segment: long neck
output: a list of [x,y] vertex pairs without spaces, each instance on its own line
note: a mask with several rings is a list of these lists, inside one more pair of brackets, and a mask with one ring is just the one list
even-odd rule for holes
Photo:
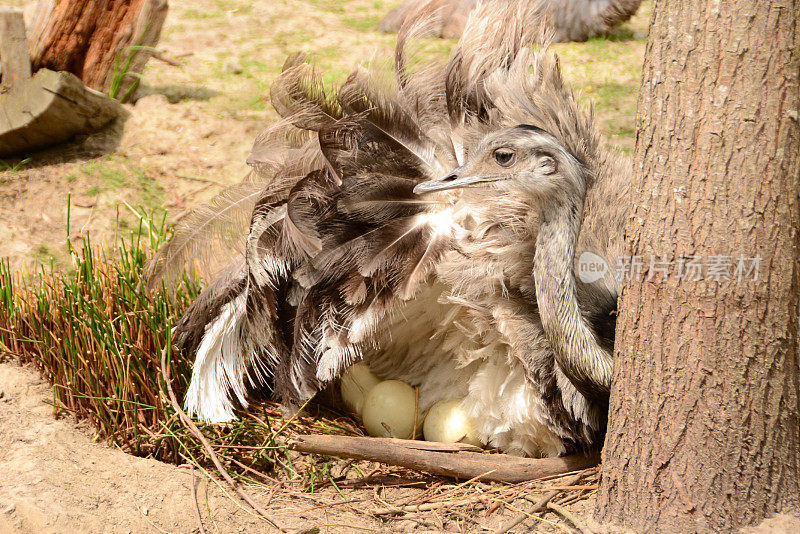
[[582,194],[579,198],[563,199],[544,208],[537,237],[534,261],[534,277],[539,310],[545,334],[553,350],[556,362],[578,391],[588,398],[595,399],[607,398],[610,388],[612,365],[611,356],[601,347],[581,314],[577,299],[575,278],[573,268],[576,244],[580,230],[583,208]]

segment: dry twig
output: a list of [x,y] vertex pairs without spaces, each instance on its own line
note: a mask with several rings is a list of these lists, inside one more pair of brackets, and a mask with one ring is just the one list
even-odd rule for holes
[[222,465],[209,442],[202,433],[182,409],[175,396],[167,370],[166,361],[167,347],[163,347],[161,359],[161,369],[169,400],[173,408],[184,424],[190,431],[202,444],[206,452],[223,478],[227,481],[240,497],[268,522],[283,532],[289,532],[289,530],[276,521],[245,492],[234,480]]
[[547,503],[547,508],[555,512],[559,515],[566,521],[583,534],[592,534],[592,531],[581,521],[562,506],[551,502]]
[[[561,490],[556,490],[550,492],[537,502],[531,511],[521,513],[511,520],[494,531],[494,534],[504,534],[521,523],[533,514],[546,510],[549,502],[563,491]],[[581,472],[566,481],[565,486],[571,486],[577,484],[583,477],[587,473]]]

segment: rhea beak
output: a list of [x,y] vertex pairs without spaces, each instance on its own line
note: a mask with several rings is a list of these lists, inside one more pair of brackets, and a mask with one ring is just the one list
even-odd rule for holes
[[501,179],[497,176],[459,176],[457,172],[461,169],[457,169],[452,173],[441,178],[418,183],[412,191],[416,194],[421,194],[438,191],[468,187],[474,185],[493,182]]

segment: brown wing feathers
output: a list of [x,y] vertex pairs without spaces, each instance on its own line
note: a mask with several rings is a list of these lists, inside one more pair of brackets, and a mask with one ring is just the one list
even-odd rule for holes
[[[257,140],[249,161],[263,187],[252,212],[245,256],[228,281],[212,283],[176,328],[176,341],[190,355],[226,300],[246,293],[246,315],[241,333],[248,367],[257,369],[255,387],[271,386],[286,406],[297,406],[359,356],[362,345],[371,343],[378,322],[398,300],[411,298],[444,253],[456,247],[450,228],[430,215],[442,213],[442,205],[413,194],[415,184],[450,171],[484,132],[504,120],[513,99],[497,97],[497,79],[522,84],[512,75],[524,45],[531,40],[543,41],[540,3],[522,1],[494,11],[477,7],[448,65],[434,69],[428,65],[411,72],[406,47],[420,25],[410,21],[398,37],[398,56],[402,61],[393,77],[356,69],[334,96],[324,91],[313,70],[298,57],[291,58],[271,90],[272,105],[284,120]],[[566,131],[578,139],[582,132]]]

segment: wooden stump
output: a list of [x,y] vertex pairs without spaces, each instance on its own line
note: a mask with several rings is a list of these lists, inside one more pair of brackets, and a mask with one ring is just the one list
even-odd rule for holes
[[116,101],[103,94],[88,88],[75,76],[67,72],[55,72],[43,68],[32,77],[22,13],[17,10],[0,10],[0,61],[2,65],[0,89],[0,157],[16,155],[68,140],[77,134],[98,130],[118,118],[127,116],[127,111]]
[[147,48],[156,46],[168,9],[167,0],[40,0],[35,12],[29,36],[33,71],[43,68],[72,73],[82,80],[85,85],[124,101],[123,95],[127,95],[138,82],[138,78],[151,54]]

